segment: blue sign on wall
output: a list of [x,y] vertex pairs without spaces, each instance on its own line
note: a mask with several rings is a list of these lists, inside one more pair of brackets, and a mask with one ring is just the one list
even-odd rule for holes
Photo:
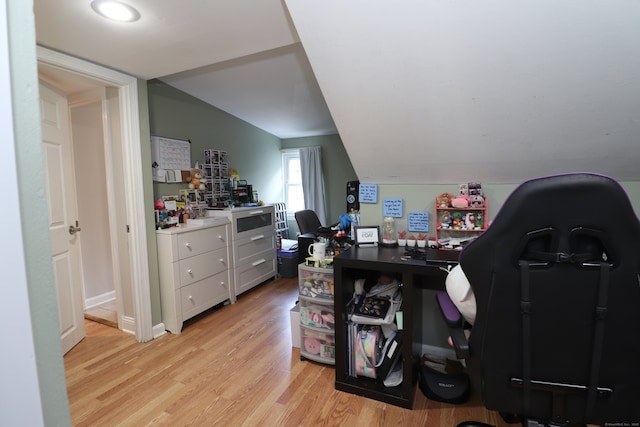
[[383,202],[383,216],[390,217],[399,218],[403,216],[403,200],[400,198],[385,198]]
[[408,212],[408,230],[418,232],[429,232],[429,212]]
[[365,184],[361,183],[359,186],[359,203],[377,203],[377,191],[378,189],[377,184]]

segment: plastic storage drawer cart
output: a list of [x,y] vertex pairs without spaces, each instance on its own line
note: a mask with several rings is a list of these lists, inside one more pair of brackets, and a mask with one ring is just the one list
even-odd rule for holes
[[333,296],[334,292],[333,268],[317,268],[298,264],[298,271],[300,310],[300,335],[301,339],[300,348],[301,360],[307,359],[326,364],[335,364],[335,321]]

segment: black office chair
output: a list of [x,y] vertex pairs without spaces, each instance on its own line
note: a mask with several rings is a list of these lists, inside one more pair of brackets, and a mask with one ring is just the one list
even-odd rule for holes
[[[640,425],[640,223],[625,192],[618,183],[605,176],[581,173],[546,177],[525,182],[510,195],[488,229],[461,252],[459,262],[471,285],[477,302],[477,313],[465,354],[469,374],[475,391],[480,392],[486,408],[500,412],[506,418],[517,418],[526,426],[582,424],[621,425]],[[460,425],[472,426],[485,424],[469,422]]]
[[315,212],[315,211],[309,209],[298,211],[294,214],[300,233],[303,234],[312,233],[310,234],[318,235],[318,230],[322,225]]

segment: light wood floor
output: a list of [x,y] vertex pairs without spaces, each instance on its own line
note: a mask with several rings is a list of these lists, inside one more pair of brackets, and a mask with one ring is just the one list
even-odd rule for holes
[[334,390],[335,375],[333,367],[300,360],[298,349],[291,347],[289,310],[297,300],[297,283],[295,278],[269,282],[240,296],[236,304],[209,311],[186,324],[181,335],[168,334],[148,343],[138,344],[133,337],[118,330],[87,320],[87,337],[64,357],[73,425],[79,426],[242,426],[440,426],[453,426],[464,420],[484,421],[502,427],[507,426],[496,413],[486,411],[474,395],[466,405],[451,405],[428,401],[417,387],[413,411]]
[[117,316],[117,309],[115,301],[111,301],[95,307],[90,308],[85,310],[84,314],[84,318],[116,328],[118,327]]

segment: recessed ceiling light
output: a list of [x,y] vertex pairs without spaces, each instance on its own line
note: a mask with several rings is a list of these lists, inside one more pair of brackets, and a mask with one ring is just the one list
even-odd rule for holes
[[95,0],[90,3],[93,10],[102,16],[114,20],[124,22],[132,22],[137,21],[140,17],[140,13],[134,8],[122,2],[113,0]]

